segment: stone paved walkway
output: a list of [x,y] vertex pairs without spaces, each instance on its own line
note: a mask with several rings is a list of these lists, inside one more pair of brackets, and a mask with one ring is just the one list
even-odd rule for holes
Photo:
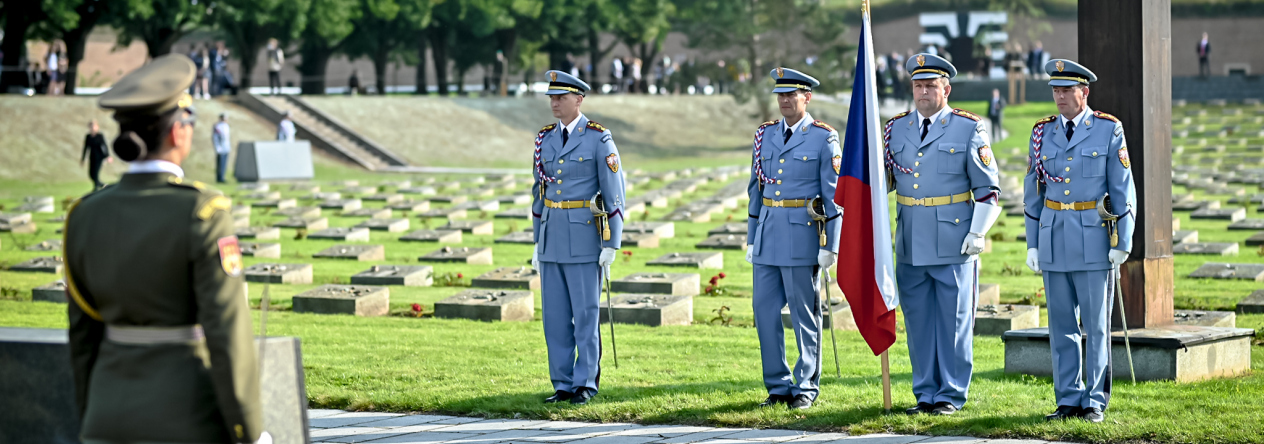
[[351,412],[337,410],[309,409],[311,441],[334,443],[418,443],[483,444],[506,443],[546,444],[557,443],[580,444],[684,444],[693,443],[724,444],[974,444],[1046,444],[1037,440],[988,440],[969,437],[944,437],[877,434],[854,436],[838,433],[818,433],[792,430],[696,427],[669,425],[643,425],[624,423],[590,423],[559,421],[502,419],[432,415],[406,415],[393,413]]

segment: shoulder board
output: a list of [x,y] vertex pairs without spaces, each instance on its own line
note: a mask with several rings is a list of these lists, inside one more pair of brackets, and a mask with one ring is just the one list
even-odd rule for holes
[[223,194],[218,191],[207,187],[204,183],[197,181],[189,180],[185,180],[179,177],[171,176],[168,180],[169,184],[174,186],[194,189],[200,192],[212,193],[217,194]]
[[545,132],[553,130],[557,125],[556,123],[552,123],[543,127],[540,131],[541,132]]
[[232,206],[231,199],[222,195],[215,195],[198,206],[196,213],[197,217],[202,220],[208,220],[218,211],[222,211],[227,212],[231,211]]
[[894,116],[886,122],[888,122],[889,123],[904,117],[910,114],[912,112],[910,111],[904,111]]
[[1041,119],[1036,122],[1035,125],[1039,125],[1049,123],[1055,121],[1057,118],[1056,114],[1052,116],[1049,116]]
[[605,127],[595,121],[589,120],[586,125],[586,127],[597,130],[603,132],[607,130]]
[[762,123],[759,128],[763,128],[769,126],[774,125],[780,121],[777,120],[773,120]]
[[976,121],[981,121],[981,117],[971,112],[960,109],[953,109],[952,114],[970,119]]
[[1111,114],[1100,111],[1094,111],[1093,115],[1098,118],[1112,121],[1116,123],[1121,123],[1119,119]]
[[828,124],[824,122],[819,120],[815,120],[811,125],[816,126],[824,129],[831,132],[836,132],[836,131],[833,127]]

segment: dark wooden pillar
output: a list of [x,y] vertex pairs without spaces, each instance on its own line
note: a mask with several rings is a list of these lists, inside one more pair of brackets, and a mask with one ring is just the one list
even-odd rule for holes
[[1099,80],[1090,87],[1089,104],[1091,108],[1113,114],[1123,122],[1137,193],[1136,224],[1130,259],[1123,266],[1122,289],[1130,328],[1155,327],[1174,323],[1171,188],[1171,0],[1078,0],[1078,20],[1079,62],[1095,72]]

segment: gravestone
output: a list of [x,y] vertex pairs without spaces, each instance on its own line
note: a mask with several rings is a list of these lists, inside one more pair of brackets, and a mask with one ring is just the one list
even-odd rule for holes
[[490,197],[495,195],[497,191],[496,187],[481,187],[468,189],[465,192],[466,195],[472,197]]
[[273,224],[273,227],[286,228],[302,228],[311,231],[320,230],[328,228],[328,219],[323,217],[317,217],[315,218],[290,218]]
[[675,266],[701,268],[706,268],[723,269],[723,253],[713,252],[715,253],[669,253],[659,257],[654,260],[647,263],[650,266]]
[[1198,242],[1198,231],[1194,230],[1180,230],[1174,232],[1173,239],[1173,244],[1188,243],[1194,243]]
[[991,304],[994,305],[999,304],[1000,292],[1000,288],[999,284],[989,283],[981,283],[979,285],[977,305],[979,306]]
[[456,205],[467,202],[469,200],[467,196],[459,195],[438,195],[429,198],[433,202],[446,203],[452,205]]
[[454,208],[463,209],[469,211],[499,211],[500,207],[500,202],[496,200],[488,200],[484,201],[470,201],[455,205]]
[[1218,263],[1205,263],[1194,271],[1188,275],[1192,278],[1233,279],[1241,279],[1257,281],[1264,281],[1264,264],[1240,264]]
[[612,297],[609,304],[604,300],[599,303],[600,318],[599,323],[609,323],[611,306],[613,310],[615,322],[627,324],[637,324],[655,327],[660,326],[687,326],[692,324],[693,318],[693,296],[679,296],[655,294],[621,294]]
[[1172,250],[1174,254],[1212,255],[1228,256],[1236,256],[1239,252],[1238,243],[1180,243],[1172,245]]
[[53,213],[55,210],[55,206],[52,202],[47,203],[39,202],[28,202],[17,207],[14,210],[18,212],[43,213]]
[[248,183],[242,183],[238,184],[238,190],[245,191],[263,192],[270,191],[271,188],[269,183],[263,182],[252,182]]
[[273,227],[243,227],[235,229],[235,234],[238,238],[243,239],[268,240],[275,240],[280,238],[280,229]]
[[385,259],[385,250],[383,245],[364,245],[347,244],[334,246],[313,254],[313,258],[347,259],[359,261],[376,261]]
[[1175,325],[1210,327],[1236,328],[1236,313],[1231,311],[1213,311],[1191,310],[1176,310],[1175,315]]
[[1246,218],[1246,208],[1216,209],[1204,208],[1195,211],[1190,215],[1191,219],[1220,220],[1227,220],[1234,222],[1242,220]]
[[[493,243],[523,244],[534,244],[534,234],[531,232],[520,231],[511,233],[496,239]],[[626,239],[624,244],[626,247]]]
[[434,187],[426,186],[419,186],[415,187],[411,187],[398,189],[397,192],[401,194],[422,195],[433,195],[437,192]]
[[643,207],[645,206],[657,208],[666,208],[669,204],[669,198],[665,195],[658,193],[656,190],[638,197],[629,199],[628,205],[631,206],[638,205]]
[[349,228],[345,227],[334,227],[315,231],[307,234],[307,239],[334,240],[349,242],[368,242],[370,239],[370,234],[368,228],[358,227]]
[[259,258],[280,258],[281,254],[281,243],[266,243],[244,242],[240,242],[240,248],[242,256],[247,256]]
[[520,205],[527,204],[531,202],[531,194],[512,194],[510,195],[504,195],[497,198],[498,201],[503,204],[514,205]]
[[281,199],[281,192],[273,192],[259,191],[246,194],[241,196],[241,199],[248,200],[274,200]]
[[489,265],[493,263],[493,259],[492,248],[488,247],[477,248],[463,247],[444,247],[417,258],[419,261],[428,262],[450,262],[471,264],[478,265]]
[[435,316],[439,318],[458,319],[467,319],[483,321],[514,321],[527,322],[532,320],[534,316],[534,298],[531,291],[484,290],[468,289],[434,304]]
[[1220,209],[1220,202],[1213,200],[1209,201],[1203,200],[1204,201],[1190,200],[1172,204],[1172,211],[1195,211],[1205,209]]
[[388,204],[399,202],[404,200],[404,196],[400,194],[386,193],[374,194],[361,197],[365,201],[384,202]]
[[639,199],[630,199],[625,203],[624,210],[624,214],[631,215],[640,214],[646,212],[646,206],[644,201]]
[[379,191],[377,187],[367,186],[350,186],[339,190],[344,194],[353,196],[358,195],[370,195],[375,194]]
[[243,272],[246,281],[251,282],[282,284],[311,284],[313,277],[313,267],[309,264],[292,264],[258,263],[245,268]]
[[692,296],[700,294],[700,275],[692,273],[661,273],[639,272],[611,281],[611,291],[621,293],[660,294],[682,296]]
[[24,213],[0,213],[0,224],[14,225],[18,225],[32,222],[32,217],[31,213],[28,212]]
[[494,234],[494,227],[493,222],[489,221],[467,220],[454,220],[439,228],[439,230],[454,230],[475,235],[490,235]]
[[252,211],[252,207],[247,205],[233,205],[229,212],[233,216],[247,216],[251,215]]
[[424,212],[418,215],[423,218],[436,218],[457,219],[461,219],[467,217],[467,210],[454,208],[435,208]]
[[703,249],[743,250],[747,250],[747,236],[744,234],[715,234],[702,241],[695,245],[696,248]]
[[281,209],[274,212],[275,215],[294,218],[315,218],[321,216],[321,209],[318,207],[291,207],[289,208]]
[[442,230],[417,230],[399,238],[400,241],[411,242],[427,242],[450,243],[462,243],[462,234],[460,231]]
[[67,303],[67,290],[64,280],[59,280],[37,287],[32,290],[32,301],[43,302]]
[[352,276],[350,280],[351,284],[359,285],[398,286],[433,286],[433,267],[429,266],[385,265],[375,265]]
[[520,266],[518,267],[503,267],[486,273],[474,278],[471,282],[472,287],[507,289],[517,289],[536,290],[540,289],[540,275],[537,270],[529,267]]
[[1255,290],[1243,300],[1237,303],[1236,308],[1238,313],[1251,314],[1257,314],[1264,313],[1264,290]]
[[629,222],[624,224],[623,233],[651,233],[655,234],[661,239],[674,238],[674,223],[670,222]]
[[334,202],[343,200],[341,193],[333,192],[326,193],[313,193],[306,195],[301,198],[303,200],[327,202]]
[[22,222],[11,224],[0,222],[0,232],[7,232],[19,234],[31,234],[38,231],[37,224],[30,222]]
[[523,207],[521,208],[515,208],[500,212],[495,215],[494,218],[501,219],[520,219],[529,220],[532,216],[532,212],[530,208]]
[[24,249],[26,251],[62,251],[62,241],[59,239],[51,239],[34,244],[29,246]]
[[335,285],[329,284],[292,296],[293,312],[298,313],[333,314],[346,314],[364,317],[368,317],[386,315],[389,310],[389,288],[385,287],[357,285]]
[[1250,246],[1264,246],[1264,231],[1262,231],[1254,234],[1245,240],[1245,245]]
[[63,259],[59,256],[51,256],[47,257],[39,257],[28,260],[12,266],[9,269],[9,271],[16,272],[32,272],[61,274],[63,269]]
[[393,203],[387,207],[392,210],[419,213],[431,210],[430,201],[424,200],[405,199],[399,202]]
[[366,228],[375,231],[400,232],[408,230],[411,222],[407,219],[397,218],[399,219],[379,218],[375,218],[357,224],[356,227],[361,228]]
[[356,210],[343,212],[340,216],[345,217],[366,217],[372,219],[383,219],[392,217],[392,210],[389,208],[361,208]]
[[320,208],[336,210],[344,212],[358,210],[362,208],[362,199],[330,199],[322,202],[319,206]]
[[458,181],[445,181],[443,182],[436,182],[434,185],[438,190],[449,191],[459,190],[462,186],[462,182]]
[[408,180],[401,180],[397,181],[389,181],[382,182],[378,185],[382,187],[397,188],[407,188],[412,186],[412,181]]
[[307,183],[299,183],[297,184],[293,184],[289,187],[289,191],[310,193],[315,193],[320,192],[321,188],[319,185]]
[[271,199],[269,200],[263,200],[251,203],[250,206],[260,208],[269,208],[280,209],[291,208],[297,206],[297,199]]
[[1001,336],[1007,331],[1040,327],[1039,306],[1030,305],[998,304],[979,304],[975,314],[974,335]]
[[658,235],[651,233],[633,233],[623,232],[621,239],[621,246],[624,247],[653,248],[659,248],[660,244],[660,240]]
[[1228,225],[1228,230],[1248,230],[1257,231],[1264,230],[1264,219],[1243,219],[1234,222]]
[[[831,328],[841,331],[858,331],[849,303],[843,297],[834,297],[828,299],[829,305],[829,310],[822,310],[822,328]],[[781,312],[781,316],[783,328],[792,328],[790,312],[788,307],[783,306]]]
[[505,174],[495,173],[493,174],[488,174],[484,176],[485,180],[489,183],[496,183],[511,182],[515,179],[513,174]]
[[686,207],[682,207],[675,210],[663,217],[661,220],[666,221],[672,221],[702,223],[711,222],[711,212],[696,212],[691,210]]
[[745,235],[748,233],[748,225],[744,223],[726,223],[708,231],[708,235],[726,234]]
[[250,226],[250,216],[234,216],[232,225],[234,229],[242,228],[246,228]]

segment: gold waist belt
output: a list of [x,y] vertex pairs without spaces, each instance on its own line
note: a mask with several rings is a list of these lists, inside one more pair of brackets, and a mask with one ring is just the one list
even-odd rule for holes
[[1096,207],[1096,202],[1094,201],[1072,202],[1066,203],[1046,199],[1045,204],[1046,207],[1054,210],[1073,210],[1077,211],[1095,209]]
[[924,206],[928,207],[945,205],[967,201],[972,199],[972,192],[968,191],[963,193],[947,196],[941,196],[921,198],[914,198],[897,194],[896,199],[898,204],[908,206]]
[[544,202],[547,208],[562,209],[568,209],[585,208],[589,207],[589,201],[553,201],[545,198]]
[[805,207],[808,203],[808,199],[775,200],[767,198],[763,198],[763,205],[770,207],[797,208]]

